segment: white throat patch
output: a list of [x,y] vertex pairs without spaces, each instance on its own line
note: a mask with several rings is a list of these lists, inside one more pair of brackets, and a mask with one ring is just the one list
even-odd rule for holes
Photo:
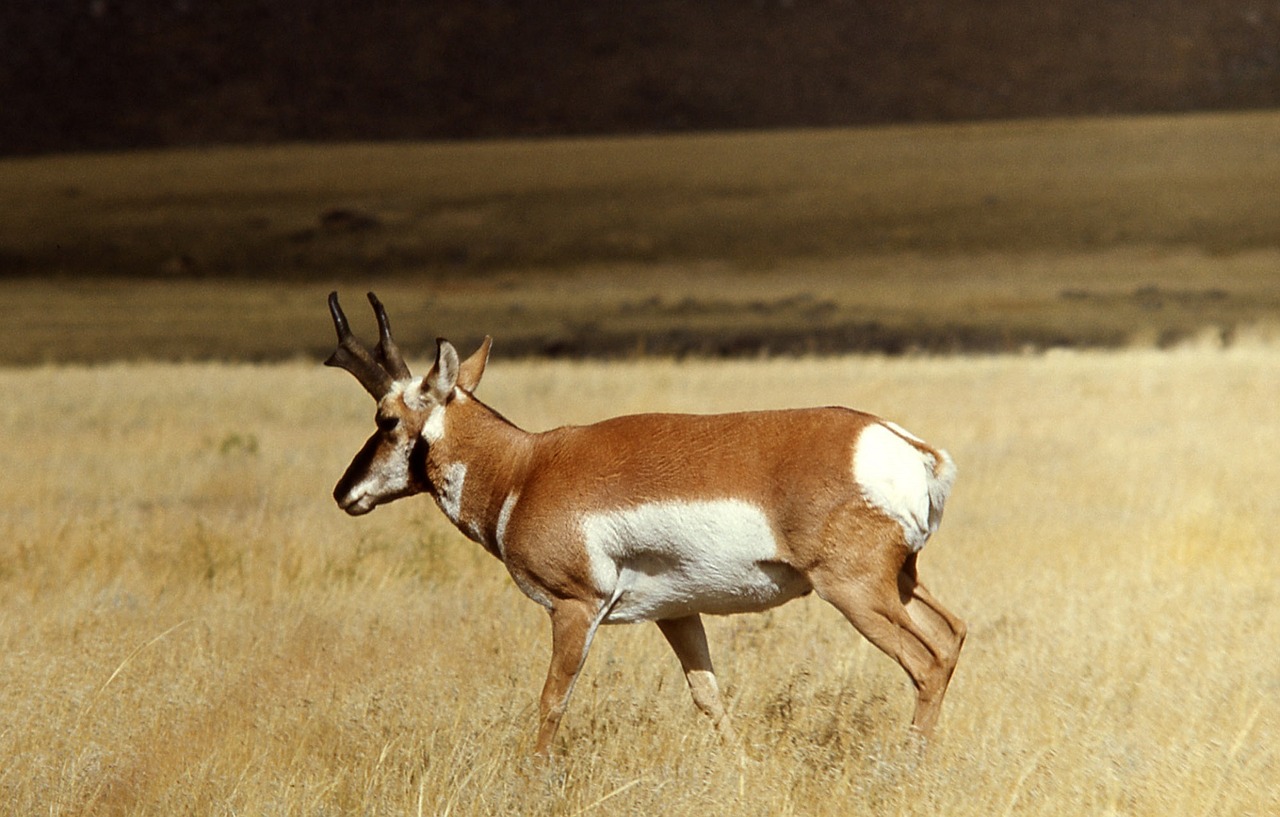
[[439,442],[445,435],[445,409],[443,405],[436,405],[431,410],[423,426],[421,436],[429,445]]
[[462,497],[467,469],[465,463],[455,462],[445,467],[443,474],[443,483],[438,488],[438,502],[441,509],[453,523],[458,524],[461,514]]

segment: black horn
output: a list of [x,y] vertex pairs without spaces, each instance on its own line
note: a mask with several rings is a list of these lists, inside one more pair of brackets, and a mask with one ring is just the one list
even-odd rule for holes
[[392,337],[388,319],[383,305],[373,292],[368,292],[367,297],[374,310],[379,327],[379,343],[375,350],[375,355],[379,363],[394,379],[399,380],[407,379],[411,377],[410,371]]
[[[336,290],[329,295],[328,302],[338,339],[338,349],[325,361],[325,365],[345,369],[354,375],[361,384],[377,401],[389,392],[395,379],[373,356],[353,334],[339,304]],[[380,311],[379,318],[380,325],[385,326],[385,317]],[[375,300],[370,293],[371,300]]]

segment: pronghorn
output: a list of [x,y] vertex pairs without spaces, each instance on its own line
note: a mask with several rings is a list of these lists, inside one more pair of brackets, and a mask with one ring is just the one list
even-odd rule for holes
[[519,589],[550,612],[553,652],[541,698],[535,753],[547,753],[599,625],[654,620],[680,660],[694,702],[730,741],[736,740],[720,697],[700,615],[761,611],[815,591],[906,671],[918,692],[912,726],[926,737],[932,732],[965,636],[965,626],[917,580],[917,554],[937,528],[957,470],[949,455],[885,420],[842,407],[712,415],[646,414],[538,433],[524,432],[474,396],[488,360],[490,337],[464,362],[450,343],[439,339],[434,364],[426,377],[413,377],[393,341],[384,307],[370,292],[381,341],[372,354],[352,333],[334,292],[328,298],[339,346],[325,364],[349,370],[377,401],[376,428],[335,487],[334,500],[351,516],[396,499],[426,492],[459,530],[503,562]]

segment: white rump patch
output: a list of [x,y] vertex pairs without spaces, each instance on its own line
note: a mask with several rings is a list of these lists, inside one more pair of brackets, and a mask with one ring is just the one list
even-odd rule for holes
[[612,623],[680,617],[695,613],[719,614],[756,611],[780,604],[811,589],[806,581],[797,571],[778,561],[778,545],[766,513],[756,505],[736,498],[715,500],[651,502],[623,509],[585,513],[581,523],[594,582],[602,593],[616,599],[604,621]]
[[935,476],[936,460],[932,455],[915,447],[908,440],[919,440],[893,425],[876,423],[865,427],[857,440],[853,461],[854,476],[868,502],[901,525],[907,544],[913,552],[921,549],[940,523],[942,507],[948,495],[956,471],[948,456],[939,475]]

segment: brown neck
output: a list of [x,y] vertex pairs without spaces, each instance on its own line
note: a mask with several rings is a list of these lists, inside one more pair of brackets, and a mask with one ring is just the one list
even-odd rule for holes
[[496,556],[500,556],[497,538],[501,510],[507,499],[520,491],[529,467],[534,438],[473,396],[457,397],[448,410],[444,437],[428,448],[427,473],[431,492],[446,515],[462,533],[483,545]]

